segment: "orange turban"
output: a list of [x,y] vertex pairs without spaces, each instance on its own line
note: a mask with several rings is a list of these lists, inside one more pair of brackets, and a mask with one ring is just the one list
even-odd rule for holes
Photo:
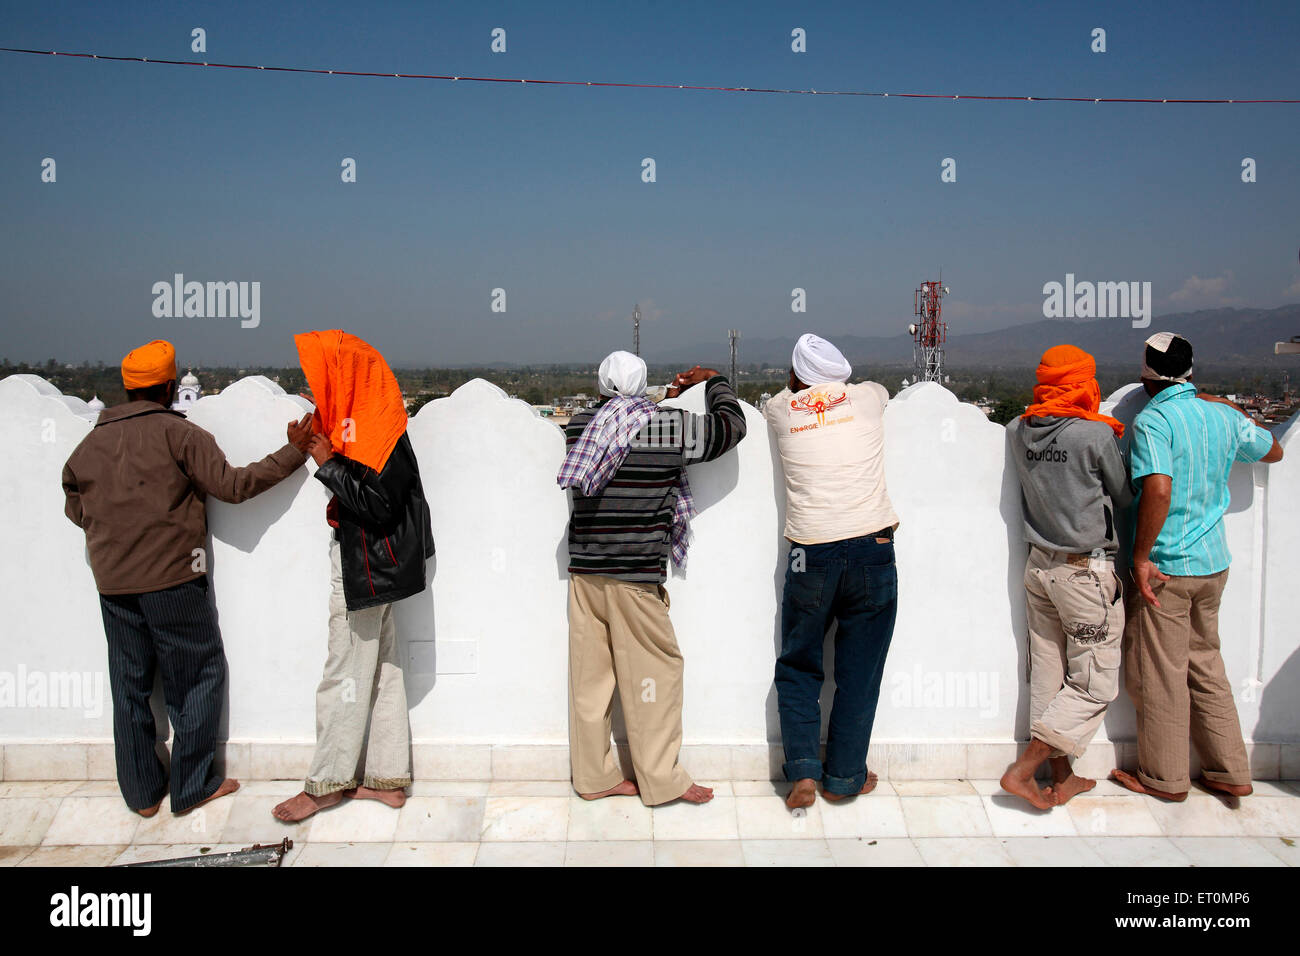
[[335,451],[380,472],[407,426],[405,406],[396,378],[380,353],[360,338],[340,330],[305,332],[295,336],[300,362],[316,404],[314,419],[315,430],[329,437]]
[[1037,369],[1037,384],[1034,389],[1034,403],[1027,408],[1022,418],[1034,416],[1053,417],[1074,417],[1105,423],[1113,429],[1117,437],[1123,437],[1124,425],[1112,417],[1099,414],[1100,386],[1096,379],[1096,362],[1090,354],[1073,345],[1063,344],[1046,350]]
[[170,382],[178,377],[174,345],[164,340],[155,340],[129,352],[122,361],[121,372],[125,389],[139,389]]

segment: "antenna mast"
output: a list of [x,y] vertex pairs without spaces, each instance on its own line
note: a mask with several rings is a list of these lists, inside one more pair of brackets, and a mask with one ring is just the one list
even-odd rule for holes
[[939,281],[925,281],[916,289],[914,297],[914,311],[917,321],[910,325],[908,330],[914,339],[914,381],[932,381],[943,383],[944,346],[946,341],[947,324],[942,321],[942,298],[950,290]]

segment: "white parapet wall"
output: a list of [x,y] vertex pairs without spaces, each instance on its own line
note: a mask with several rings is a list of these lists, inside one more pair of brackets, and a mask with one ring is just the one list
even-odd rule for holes
[[[557,427],[486,381],[475,380],[421,410],[409,424],[431,508],[437,555],[428,568],[432,587],[398,607],[418,777],[567,777],[567,499],[554,482],[565,448]],[[893,777],[994,776],[1028,735],[1022,538],[1019,489],[1007,462],[1003,429],[935,383],[903,390],[886,409],[888,485],[898,514],[899,611],[876,719],[871,763]],[[0,380],[0,522],[7,545],[0,550],[0,743],[5,777],[113,777],[112,728],[104,634],[82,534],[63,514],[60,469],[91,426],[85,407],[34,375]],[[700,779],[768,776],[780,765],[774,685],[784,553],[781,467],[762,415],[746,405],[749,433],[734,453],[689,470],[699,514],[687,573],[670,578],[671,614],[686,661],[684,760]],[[314,734],[314,693],[325,655],[328,583],[327,495],[308,466],[275,489],[241,506],[209,502],[211,581],[230,668],[224,751],[232,773],[293,777],[304,771]],[[1234,560],[1221,614],[1222,649],[1258,777],[1300,776],[1300,463],[1290,456],[1278,466],[1236,465],[1227,527]],[[234,465],[253,461],[283,444],[285,424],[308,406],[265,378],[253,376],[195,404],[188,417],[213,433]],[[1132,760],[1133,709],[1122,691],[1088,757],[1090,773]],[[1116,415],[1129,422],[1146,397],[1132,386],[1111,397]],[[703,390],[694,389],[679,404],[702,411]]]

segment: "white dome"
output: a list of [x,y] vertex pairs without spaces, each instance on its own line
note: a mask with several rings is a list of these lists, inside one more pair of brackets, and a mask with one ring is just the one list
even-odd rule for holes
[[87,404],[88,408],[95,411],[102,411],[106,407],[104,403],[95,396]]
[[199,385],[199,381],[193,373],[191,368],[180,381],[180,386],[196,387]]

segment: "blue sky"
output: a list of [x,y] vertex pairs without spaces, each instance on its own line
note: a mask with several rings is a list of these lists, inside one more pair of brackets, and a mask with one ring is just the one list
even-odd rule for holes
[[[264,73],[0,54],[0,354],[15,359],[116,360],[131,346],[158,336],[176,341],[183,363],[290,363],[294,332],[341,326],[375,343],[398,365],[590,360],[628,343],[631,305],[643,303],[643,350],[722,339],[733,326],[749,337],[821,333],[896,334],[911,320],[912,289],[943,270],[953,331],[983,331],[1041,318],[1043,283],[1064,278],[1152,281],[1156,314],[1227,305],[1270,307],[1300,300],[1300,106],[1162,106],[819,97],[464,83]],[[639,4],[379,3],[7,3],[0,17],[0,46],[343,69],[650,82],[1030,95],[1300,97],[1300,5],[1289,3],[696,4],[647,1]],[[151,286],[180,272],[189,280],[260,281],[261,325],[245,330],[232,318],[155,319]],[[190,54],[191,28],[207,30],[207,54]],[[1107,29],[1107,53],[1090,52],[1092,28]],[[357,183],[340,182],[342,158],[357,159]],[[792,288],[807,290],[808,313],[791,313]],[[492,28],[507,30],[507,53],[490,52]],[[1241,182],[1242,157],[1257,160],[1258,182]],[[56,159],[57,183],[40,182],[42,158]],[[939,181],[944,157],[957,160],[957,182]],[[506,289],[507,312],[491,312],[491,289]],[[641,182],[642,158],[654,157],[658,182]],[[807,53],[790,51],[793,28],[807,31]]]

